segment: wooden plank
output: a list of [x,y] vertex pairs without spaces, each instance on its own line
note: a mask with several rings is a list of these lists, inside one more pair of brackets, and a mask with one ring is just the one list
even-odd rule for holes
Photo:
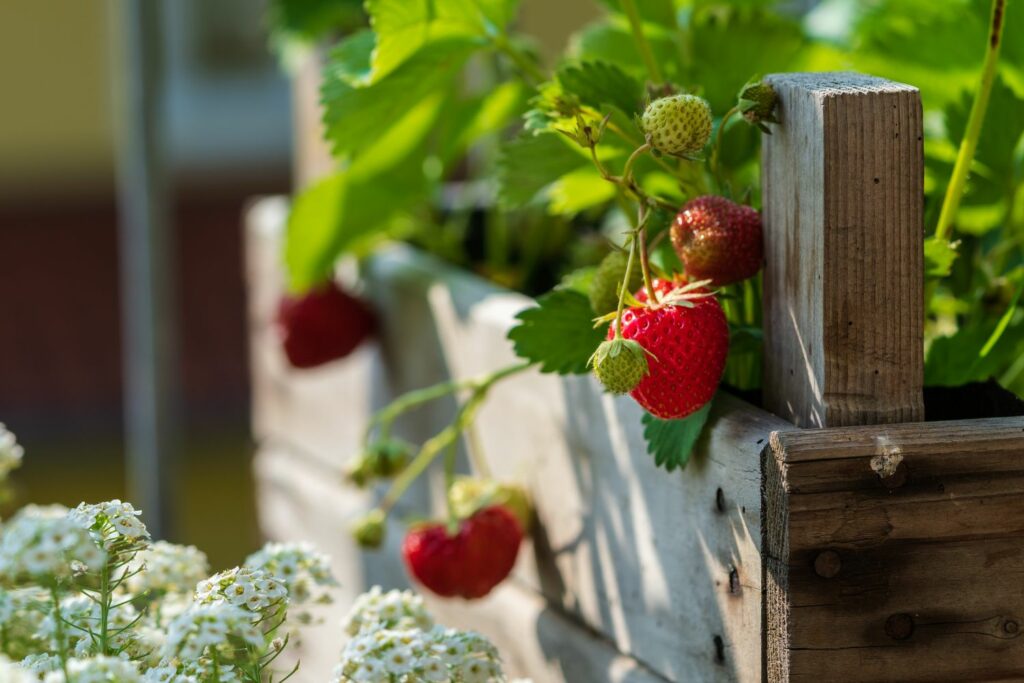
[[986,681],[1024,679],[1024,639],[1020,638],[1024,616],[1024,470],[1024,417],[985,420],[841,428],[773,434],[763,458],[766,673],[768,681]]
[[[760,453],[772,431],[788,426],[786,422],[724,393],[717,397],[710,428],[686,472],[670,474],[656,468],[644,450],[639,408],[627,397],[607,397],[589,376],[562,378],[530,372],[497,385],[479,415],[479,441],[495,475],[525,483],[535,498],[541,527],[517,568],[518,581],[544,595],[556,611],[570,615],[623,653],[667,679],[694,683],[761,680]],[[505,336],[516,312],[532,302],[402,248],[371,260],[366,275],[383,305],[384,325],[375,355],[323,368],[319,381],[281,369],[273,336],[254,329],[253,346],[258,435],[261,443],[289,446],[292,470],[309,472],[333,492],[322,496],[323,507],[357,508],[370,502],[342,484],[339,474],[356,430],[363,424],[366,410],[398,392],[430,383],[429,373],[466,378],[515,361]],[[340,524],[328,524],[318,503],[294,503],[302,512],[290,521],[334,543],[323,547],[335,554],[348,553]],[[451,405],[416,413],[400,426],[404,437],[420,442],[448,421]],[[411,492],[410,507],[421,511],[444,508],[439,478]],[[264,478],[267,491],[286,473],[284,466]],[[402,571],[396,554],[384,554],[392,570]],[[372,372],[354,369],[363,360],[380,369]],[[256,289],[271,279],[260,275]]]
[[765,331],[764,378],[765,407],[804,428],[923,420],[922,384],[923,380],[923,232],[922,215],[923,151],[920,97],[915,88],[859,74],[819,73],[815,74],[778,74],[767,77],[779,95],[781,124],[763,138],[762,175],[766,257],[764,280]]

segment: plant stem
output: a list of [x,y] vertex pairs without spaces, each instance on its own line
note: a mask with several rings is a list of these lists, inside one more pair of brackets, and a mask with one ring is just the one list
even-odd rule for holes
[[735,115],[739,110],[738,106],[733,106],[723,117],[719,126],[716,132],[711,157],[711,166],[712,172],[719,186],[722,186],[720,171],[720,149],[722,137],[727,124],[733,115]]
[[633,183],[631,175],[632,173],[632,168],[638,158],[650,150],[652,146],[648,143],[646,143],[635,149],[626,162],[623,169],[622,176],[623,182],[632,185]]
[[108,630],[109,617],[111,598],[111,593],[109,583],[109,562],[105,562],[101,572],[100,599],[100,654],[105,656],[109,654],[108,649],[109,645]]
[[472,388],[477,381],[475,378],[467,380],[450,380],[409,392],[399,397],[372,416],[366,428],[364,435],[364,443],[369,441],[373,428],[379,425],[385,436],[392,422],[400,415],[420,405],[467,388]]
[[55,584],[50,586],[50,592],[54,607],[55,637],[56,635],[58,653],[65,682],[71,680],[68,671],[67,643],[64,628],[63,616],[60,609],[60,601],[56,586]]
[[642,21],[635,0],[621,0],[621,6],[628,19],[636,46],[644,62],[652,81],[658,85],[664,83],[664,79],[647,38],[644,34]]
[[630,249],[624,276],[620,287],[615,326],[615,335],[616,339],[621,339],[622,317],[624,310],[625,298],[632,272],[634,261],[638,246],[636,237],[632,236],[630,243]]
[[645,287],[649,301],[653,304],[657,304],[659,301],[653,282],[650,269],[646,240],[646,208],[641,204],[640,215],[640,223],[638,227],[638,244],[641,266]]
[[471,422],[476,412],[486,397],[487,393],[492,386],[503,379],[528,369],[534,363],[527,361],[505,367],[470,382],[472,394],[458,410],[452,422],[440,432],[423,444],[419,453],[394,481],[382,500],[378,508],[386,514],[401,497],[408,488],[447,445],[454,442],[462,432]]
[[943,240],[949,240],[953,227],[953,223],[965,190],[970,168],[976,151],[996,73],[998,58],[1002,42],[1003,20],[1006,0],[993,0],[991,14],[989,38],[979,87],[973,102],[964,136],[961,143],[951,179],[945,195],[934,237]]

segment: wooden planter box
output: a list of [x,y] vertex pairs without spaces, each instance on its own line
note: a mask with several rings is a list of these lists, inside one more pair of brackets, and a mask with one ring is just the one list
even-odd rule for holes
[[[481,602],[429,601],[441,621],[483,631],[502,648],[510,672],[544,681],[984,681],[1024,679],[1024,648],[1019,637],[1024,600],[1024,417],[922,423],[920,376],[920,111],[916,90],[861,76],[774,76],[783,101],[783,124],[766,143],[764,198],[769,260],[765,275],[768,349],[765,401],[773,413],[719,392],[709,424],[686,471],[669,474],[655,468],[643,445],[639,409],[630,399],[605,396],[592,378],[524,374],[497,385],[477,421],[480,447],[497,475],[524,482],[534,496],[539,523],[510,580]],[[271,539],[308,538],[333,556],[346,601],[371,585],[407,585],[397,550],[402,528],[394,524],[385,550],[362,554],[349,539],[346,525],[380,495],[345,486],[341,474],[369,414],[401,392],[452,377],[474,376],[514,361],[506,333],[529,300],[399,246],[372,259],[365,276],[383,319],[379,339],[342,362],[304,373],[286,367],[271,321],[281,282],[278,252],[286,201],[272,197],[253,204],[247,219],[257,485],[262,526]],[[303,642],[303,681],[324,680],[343,641],[335,620],[348,604],[343,604]],[[396,425],[402,436],[420,442],[446,424],[454,406],[442,403],[414,413]],[[404,512],[444,508],[439,471],[408,493]]]

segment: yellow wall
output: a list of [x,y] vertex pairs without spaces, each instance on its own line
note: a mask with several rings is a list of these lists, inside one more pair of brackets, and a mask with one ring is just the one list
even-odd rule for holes
[[112,186],[113,156],[111,120],[112,92],[109,50],[111,1],[103,0],[1,0],[0,5],[0,197],[103,190]]

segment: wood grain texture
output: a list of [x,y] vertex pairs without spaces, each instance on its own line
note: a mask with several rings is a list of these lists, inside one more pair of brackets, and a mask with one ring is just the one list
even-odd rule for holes
[[[479,441],[495,475],[525,483],[535,500],[541,526],[521,556],[515,580],[547,601],[549,610],[581,626],[646,671],[669,680],[696,683],[756,682],[761,679],[760,453],[771,433],[789,423],[725,394],[717,396],[710,427],[686,472],[670,474],[656,468],[644,450],[639,408],[628,398],[606,396],[590,376],[563,378],[529,372],[497,385],[479,415]],[[372,259],[366,272],[383,317],[380,338],[357,356],[309,373],[296,373],[282,366],[274,335],[258,322],[252,334],[257,437],[277,454],[261,456],[257,467],[263,524],[276,538],[298,528],[333,555],[344,558],[343,582],[354,589],[403,576],[395,548],[367,560],[353,550],[343,527],[380,492],[361,493],[346,486],[339,475],[369,410],[396,394],[449,376],[468,377],[515,361],[506,334],[515,313],[532,302],[403,248]],[[396,427],[404,438],[421,442],[448,421],[453,407],[443,402],[432,410],[419,411]],[[440,472],[433,473],[409,495],[407,511],[443,510]],[[537,681],[619,680],[612,669],[576,677],[540,676]],[[277,276],[253,271],[254,302]],[[511,646],[509,657],[519,656],[519,648],[553,647],[530,641]],[[555,637],[537,625],[538,637]],[[272,247],[257,239],[252,249]],[[274,270],[275,259],[262,261]]]
[[[1021,680],[1024,676],[1024,589],[1024,417],[790,431],[773,434],[763,458],[766,673],[768,681],[833,681],[840,682]],[[892,467],[880,467],[883,457]]]
[[767,77],[779,94],[781,123],[763,138],[762,179],[766,253],[764,391],[766,408],[802,427],[907,422],[923,419],[922,385],[923,379],[923,151],[920,95],[915,88],[859,74],[819,73],[815,74],[778,74]]

